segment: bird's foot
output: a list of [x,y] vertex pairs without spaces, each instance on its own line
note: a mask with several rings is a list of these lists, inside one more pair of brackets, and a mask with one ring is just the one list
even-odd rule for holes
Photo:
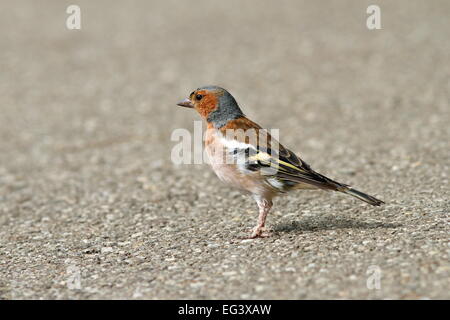
[[251,235],[246,237],[241,238],[243,239],[248,239],[265,238],[270,237],[272,234],[272,230],[268,229],[264,227],[257,226],[251,229]]

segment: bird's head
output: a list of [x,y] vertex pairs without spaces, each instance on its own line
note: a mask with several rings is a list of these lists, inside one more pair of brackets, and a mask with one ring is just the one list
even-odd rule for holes
[[244,116],[236,101],[228,91],[218,86],[206,86],[197,89],[190,94],[189,97],[178,103],[177,105],[184,107],[193,108],[209,123],[211,123],[214,127],[219,128],[225,125],[229,121]]

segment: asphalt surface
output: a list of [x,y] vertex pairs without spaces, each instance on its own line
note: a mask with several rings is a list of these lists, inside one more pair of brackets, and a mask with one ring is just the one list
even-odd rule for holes
[[[449,184],[450,122],[450,6],[448,1],[377,1],[381,8],[382,30],[366,29],[366,7],[373,2],[357,1],[157,1],[125,2],[77,1],[81,8],[82,30],[67,30],[65,25],[67,1],[2,1],[0,7],[0,280],[0,299],[204,299],[405,299],[450,298],[450,189]],[[267,222],[274,235],[268,239],[240,240],[256,222],[257,209],[252,200],[221,184],[207,165],[174,165],[171,160],[173,129],[184,128],[192,132],[198,115],[174,104],[201,85],[217,84],[230,90],[248,116],[265,127],[281,129],[280,140],[320,172],[383,199],[387,204],[376,209],[348,196],[317,191],[300,191],[277,199]]]

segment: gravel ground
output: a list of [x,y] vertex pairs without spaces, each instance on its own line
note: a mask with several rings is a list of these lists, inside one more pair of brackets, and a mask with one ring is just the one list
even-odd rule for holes
[[[450,299],[449,195],[450,111],[450,6],[448,1],[375,1],[381,6],[382,30],[369,31],[365,26],[367,1],[141,1],[125,2],[77,1],[82,10],[82,30],[65,29],[66,8],[73,1],[9,1],[0,4],[0,217],[0,299],[241,299]],[[277,199],[267,222],[275,233],[268,239],[239,240],[256,221],[257,213],[254,202],[221,184],[207,165],[174,165],[169,158],[175,142],[169,139],[174,128],[193,130],[196,113],[174,106],[196,87],[209,84],[223,85],[235,96],[248,116],[267,128],[280,128],[280,140],[320,172],[385,200],[387,204],[377,209],[344,195],[313,191],[296,192]]]

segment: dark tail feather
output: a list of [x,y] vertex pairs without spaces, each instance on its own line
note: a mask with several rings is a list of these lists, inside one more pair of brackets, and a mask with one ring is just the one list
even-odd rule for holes
[[359,191],[349,187],[342,190],[338,190],[343,192],[359,199],[374,206],[379,206],[384,203],[383,201]]
[[383,201],[357,190],[352,188],[345,184],[340,183],[329,178],[314,171],[309,168],[309,175],[305,176],[306,175],[297,176],[289,174],[283,173],[278,173],[277,176],[280,177],[287,179],[285,180],[295,181],[302,184],[308,184],[322,189],[329,190],[339,191],[348,194],[374,206],[379,206],[384,203]]

